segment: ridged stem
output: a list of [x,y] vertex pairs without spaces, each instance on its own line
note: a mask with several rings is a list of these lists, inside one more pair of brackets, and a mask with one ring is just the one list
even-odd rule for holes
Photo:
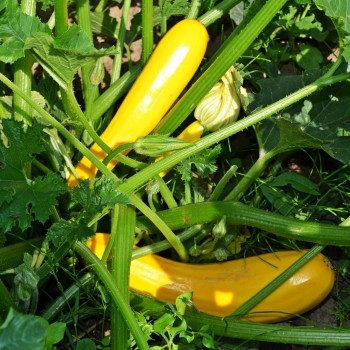
[[143,332],[134,316],[133,312],[125,298],[115,283],[112,276],[105,265],[103,265],[99,259],[85,244],[79,242],[75,242],[73,246],[74,251],[82,257],[92,268],[102,282],[108,290],[113,302],[118,308],[122,315],[140,350],[144,350],[149,349],[148,345]]
[[[116,285],[124,299],[129,303],[129,276],[131,257],[134,238],[136,214],[134,208],[129,206],[116,205],[113,211],[112,218],[111,236],[109,238],[113,240],[112,251],[112,277]],[[130,331],[124,319],[124,317],[117,304],[112,304],[111,313],[111,327],[112,331],[111,336],[111,350],[124,350],[130,347]]]

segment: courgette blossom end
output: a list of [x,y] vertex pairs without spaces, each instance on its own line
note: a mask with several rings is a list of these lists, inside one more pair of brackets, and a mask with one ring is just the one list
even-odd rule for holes
[[236,121],[238,118],[240,111],[241,104],[240,97],[234,82],[242,79],[234,67],[231,67],[214,87],[206,95],[197,106],[194,112],[195,118],[206,128],[210,131],[215,131],[223,127]]

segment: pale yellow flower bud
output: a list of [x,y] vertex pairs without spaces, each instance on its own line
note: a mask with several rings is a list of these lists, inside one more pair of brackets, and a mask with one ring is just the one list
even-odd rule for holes
[[240,106],[241,104],[239,95],[236,90],[235,81],[241,79],[238,72],[232,66],[220,80],[208,93],[197,106],[194,113],[195,118],[206,128],[211,131],[217,130],[237,120],[240,110]]

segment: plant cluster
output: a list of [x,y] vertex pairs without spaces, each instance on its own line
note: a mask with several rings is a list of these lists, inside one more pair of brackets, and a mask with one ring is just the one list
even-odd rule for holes
[[[350,346],[350,337],[346,323],[350,309],[349,257],[350,97],[349,91],[350,25],[348,0],[162,0],[156,3],[106,0],[3,0],[0,4],[0,349],[44,350],[55,349],[198,349],[257,348],[265,342],[297,344],[302,348],[324,347],[342,349]],[[133,260],[153,253],[187,264],[215,264],[282,250],[307,251],[266,286],[257,286],[256,293],[231,314],[223,318],[198,312],[192,291],[183,292],[171,304],[129,289],[130,269]],[[171,91],[186,78],[187,82],[152,130],[136,139],[109,145],[103,133],[143,72],[162,38],[184,19],[194,19],[208,32],[209,40],[205,55],[191,77],[178,75],[167,89]],[[336,303],[331,315],[336,323],[319,325],[305,321],[309,327],[248,322],[241,319],[322,252],[328,257],[335,269],[336,281],[330,297]],[[109,232],[110,237],[101,254],[85,245],[98,232]],[[85,158],[95,169],[94,175],[79,179],[78,163]],[[136,59],[133,51],[139,42],[141,53]],[[300,320],[307,319],[308,315],[291,315]],[[113,16],[112,9],[118,10],[119,18]],[[127,103],[129,112],[136,100]],[[189,30],[178,41],[191,34]],[[173,38],[173,48],[179,43]]]

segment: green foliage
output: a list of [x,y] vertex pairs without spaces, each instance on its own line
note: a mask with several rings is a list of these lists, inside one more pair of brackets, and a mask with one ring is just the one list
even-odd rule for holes
[[[350,140],[348,135],[350,116],[350,99],[346,92],[349,83],[345,83],[335,88],[331,87],[302,101],[286,109],[280,114],[264,121],[255,128],[261,147],[261,152],[274,152],[279,153],[295,149],[316,148],[320,148],[339,161],[346,163],[350,160],[350,154],[347,150],[350,145]],[[308,79],[307,75],[305,76],[281,77],[259,81],[260,87],[260,93],[254,95],[255,101],[248,107],[253,108],[257,105],[267,105],[296,90],[303,87],[305,83],[305,78]]]
[[50,34],[51,32],[48,26],[44,24],[36,17],[32,17],[25,14],[20,11],[18,3],[16,0],[4,0],[0,9],[0,37],[2,40],[0,47],[0,60],[7,63],[12,63],[25,55],[25,41],[40,32]]
[[27,350],[50,350],[54,349],[53,345],[61,341],[63,338],[66,325],[59,322],[50,324],[44,319],[38,316],[30,315],[23,315],[12,309],[11,309],[4,323],[0,327],[0,349]]
[[77,210],[74,214],[74,220],[68,221],[62,218],[51,226],[48,232],[47,236],[57,247],[65,242],[73,242],[76,240],[83,241],[89,238],[94,232],[92,228],[92,223],[108,213],[117,204],[126,205],[130,203],[128,196],[114,190],[115,183],[109,179],[101,177],[96,180],[94,186],[92,187],[89,180],[85,180],[81,181],[79,186],[74,187],[71,192],[71,203]]
[[39,154],[45,151],[44,134],[40,125],[36,124],[24,131],[21,123],[15,121],[11,119],[2,120],[3,134],[6,138],[6,142],[0,142],[0,227],[6,232],[16,225],[22,230],[29,228],[35,219],[44,224],[53,212],[53,206],[56,205],[58,196],[67,190],[67,185],[57,174],[53,173],[43,176],[38,176],[32,177],[30,167],[35,155]]
[[196,155],[185,160],[175,168],[181,175],[182,180],[189,181],[193,178],[192,171],[198,172],[199,176],[202,178],[206,178],[217,170],[217,167],[215,163],[216,160],[221,151],[221,147],[222,146],[218,145],[213,148],[210,148]]

